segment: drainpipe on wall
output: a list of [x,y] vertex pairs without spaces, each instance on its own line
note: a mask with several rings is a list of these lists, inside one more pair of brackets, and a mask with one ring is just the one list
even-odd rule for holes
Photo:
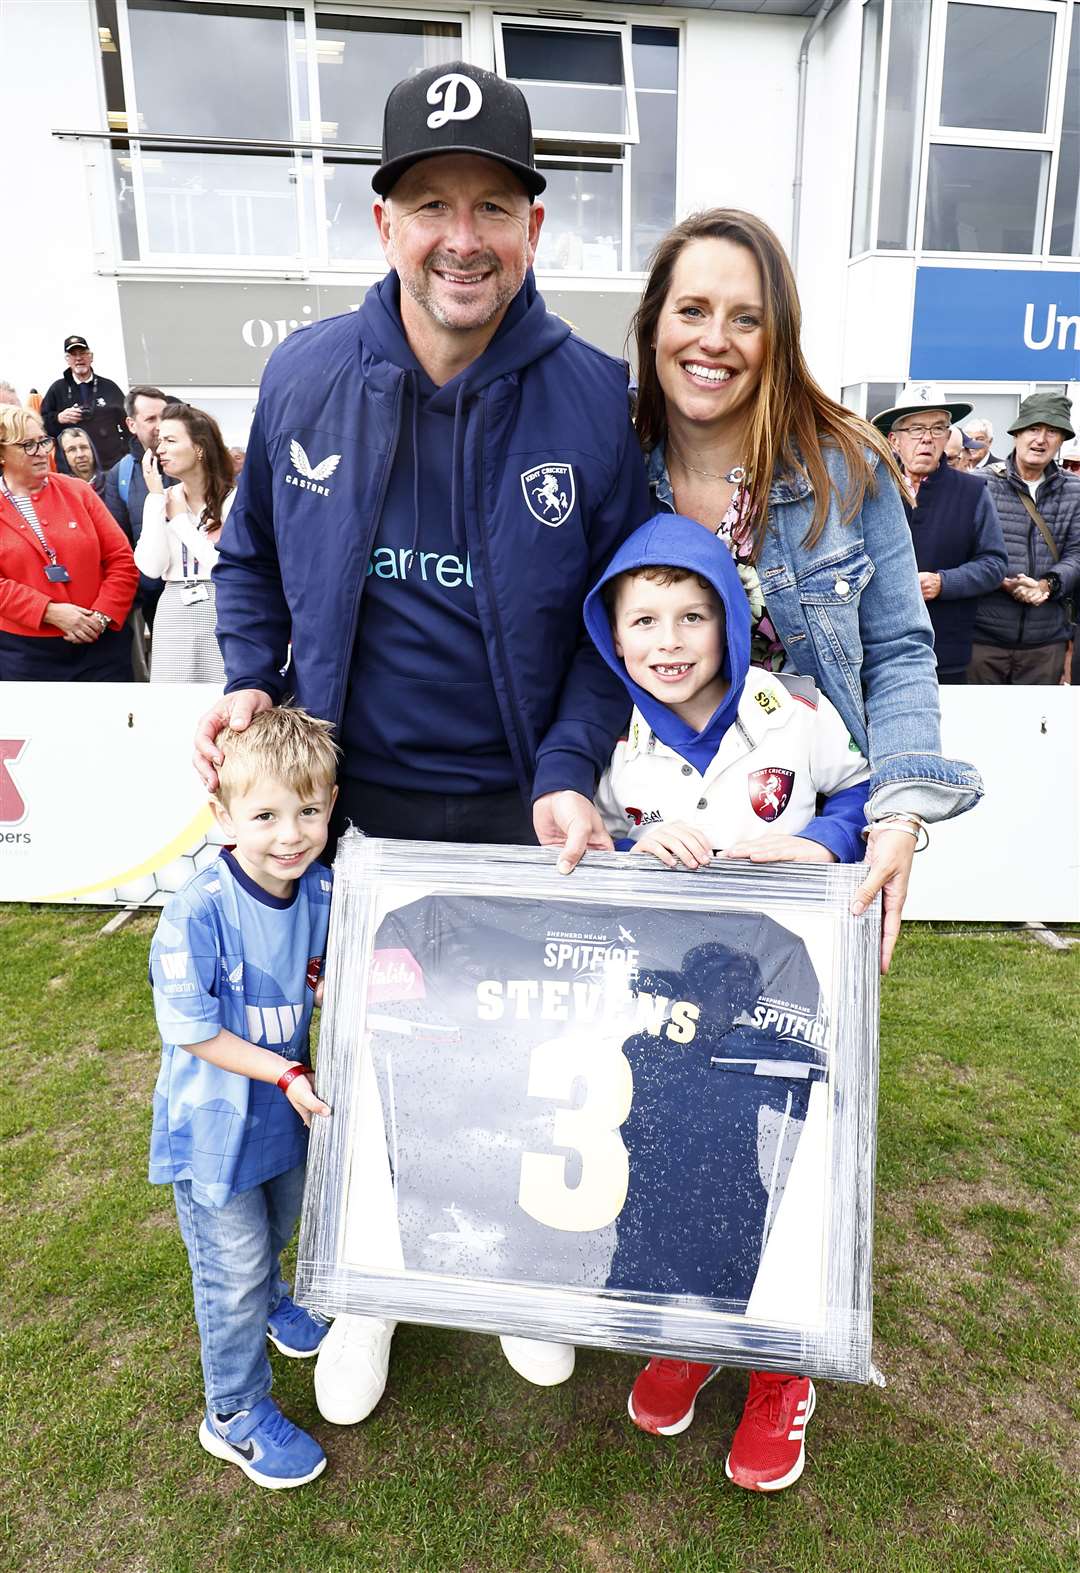
[[806,108],[806,83],[809,51],[812,40],[823,25],[829,14],[843,0],[820,0],[820,4],[803,37],[798,55],[797,72],[798,79],[795,153],[794,158],[793,203],[790,256],[793,271],[797,271],[800,231]]

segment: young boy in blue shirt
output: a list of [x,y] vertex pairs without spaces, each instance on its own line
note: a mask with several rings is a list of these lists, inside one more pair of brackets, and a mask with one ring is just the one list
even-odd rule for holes
[[223,755],[213,812],[232,847],[168,899],[151,946],[151,978],[163,1056],[154,1095],[150,1182],[171,1184],[191,1268],[206,1399],[198,1440],[209,1453],[237,1464],[255,1483],[274,1490],[304,1484],[322,1472],[327,1459],[318,1443],[286,1419],[272,1398],[266,1337],[291,1358],[315,1356],[328,1325],[292,1302],[280,1273],[280,1256],[300,1216],[310,1118],[331,1112],[312,1089],[308,1031],[326,947],[331,891],[331,872],[317,860],[325,846],[334,799],[337,750],[328,725],[294,709],[276,708],[257,716],[243,732],[224,731],[216,741]]

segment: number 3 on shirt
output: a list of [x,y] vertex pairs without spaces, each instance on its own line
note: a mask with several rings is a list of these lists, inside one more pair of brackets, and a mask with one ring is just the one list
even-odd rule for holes
[[599,1040],[568,1036],[538,1044],[531,1054],[528,1088],[529,1096],[550,1099],[570,1099],[576,1078],[586,1081],[585,1098],[579,1107],[555,1112],[553,1145],[575,1148],[581,1158],[580,1182],[572,1188],[566,1184],[566,1158],[557,1155],[528,1152],[522,1154],[518,1201],[523,1210],[543,1225],[577,1233],[602,1228],[615,1220],[625,1204],[629,1178],[629,1159],[618,1130],[630,1111],[633,1093],[632,1067],[621,1051],[621,1040]]

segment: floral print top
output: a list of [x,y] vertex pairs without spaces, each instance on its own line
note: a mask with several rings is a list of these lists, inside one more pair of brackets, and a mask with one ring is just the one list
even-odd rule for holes
[[[751,664],[773,672],[781,671],[786,663],[786,652],[766,609],[763,591],[757,569],[750,559],[753,547],[752,535],[741,515],[745,494],[743,486],[738,486],[714,534],[730,548],[749,603],[751,616]],[[647,461],[648,480],[658,502],[673,512],[677,512],[672,488],[666,465],[664,445],[660,444],[652,451]]]

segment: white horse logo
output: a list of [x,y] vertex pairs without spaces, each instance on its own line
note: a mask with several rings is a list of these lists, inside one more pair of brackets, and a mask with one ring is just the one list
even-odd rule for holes
[[546,463],[524,473],[520,476],[523,493],[529,510],[540,523],[556,528],[570,516],[575,504],[575,483],[572,465],[561,463]]

